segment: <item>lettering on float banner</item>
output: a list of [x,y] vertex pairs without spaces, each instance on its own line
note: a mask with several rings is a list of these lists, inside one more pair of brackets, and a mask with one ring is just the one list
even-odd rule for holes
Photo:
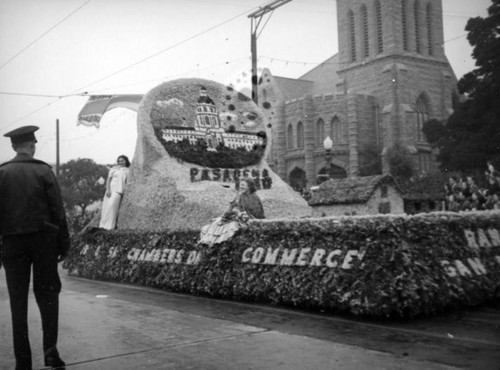
[[[339,267],[343,269],[351,269],[351,265],[354,258],[362,259],[364,254],[356,250],[348,250],[346,253],[339,249],[331,251],[327,253],[324,249],[298,248],[293,249],[271,248],[265,249],[261,247],[255,248],[247,248],[242,255],[241,263],[248,263],[274,265],[327,267],[332,268]],[[199,264],[202,258],[202,252],[194,250],[188,251],[181,249],[151,249],[131,248],[127,255],[127,259],[131,262],[150,262],[164,264],[180,264],[195,265]],[[111,247],[106,255],[108,259],[117,257],[119,247]],[[85,255],[90,252],[90,245],[85,245],[80,254]],[[101,246],[98,246],[93,253],[95,257],[101,257]]]
[[[132,262],[151,262],[163,264],[180,264],[195,265],[199,263],[202,257],[202,255],[200,251],[193,250],[189,251],[182,249],[172,249],[168,248],[160,249],[151,249],[131,248],[127,254],[127,259]],[[107,257],[109,259],[117,257],[119,249],[118,247],[111,247],[108,252]],[[89,251],[90,245],[85,245],[80,254],[85,256]],[[94,257],[100,257],[101,253],[101,246],[98,246],[94,253]]]
[[309,248],[299,248],[287,249],[277,248],[249,247],[243,252],[241,262],[243,263],[273,265],[298,266],[327,267],[334,268],[339,266],[343,269],[351,269],[353,259],[356,258],[362,260],[364,253],[357,250],[348,250],[346,253],[339,249],[328,252],[324,249],[320,248],[315,249]]
[[272,180],[267,169],[260,170],[258,169],[228,169],[214,168],[216,169],[207,168],[199,169],[194,167],[190,169],[190,178],[191,182],[208,181],[237,183],[241,177],[242,178],[251,177],[254,181],[257,189],[270,189],[272,186]]
[[[320,248],[295,248],[249,247],[242,252],[241,262],[245,264],[280,265],[306,267],[321,267],[351,269],[353,259],[363,260],[364,252],[352,249],[345,252],[340,249],[330,251]],[[127,255],[127,259],[132,262],[150,262],[164,264],[177,264],[198,265],[202,259],[202,251],[166,248],[154,249],[131,248]],[[484,275],[488,273],[483,261],[476,257],[463,260],[441,260],[441,264],[445,271],[450,277]],[[476,250],[482,248],[500,248],[500,232],[496,229],[490,228],[486,230],[480,229],[474,231],[467,229],[463,231],[469,248]],[[116,258],[119,247],[110,247],[106,258]],[[90,246],[85,245],[80,254],[85,255],[89,252]],[[101,245],[93,253],[96,258],[101,256]],[[500,267],[500,255],[494,255],[494,259]]]
[[[468,276],[470,277],[488,274],[488,271],[484,265],[483,261],[476,257],[477,258],[468,258],[464,260],[455,260],[451,261],[447,260],[441,260],[441,264],[450,278],[451,277]],[[469,248],[475,250],[492,248],[496,248],[500,247],[500,234],[498,229],[490,228],[486,230],[478,229],[475,232],[469,229],[464,229],[464,234]],[[500,267],[500,255],[492,256]]]

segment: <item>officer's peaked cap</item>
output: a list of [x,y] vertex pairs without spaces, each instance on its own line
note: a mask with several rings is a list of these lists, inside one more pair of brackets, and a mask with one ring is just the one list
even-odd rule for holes
[[40,128],[36,126],[24,126],[13,130],[5,134],[4,133],[4,137],[8,137],[11,139],[11,143],[13,144],[17,144],[25,142],[32,141],[37,142],[34,132],[38,130]]

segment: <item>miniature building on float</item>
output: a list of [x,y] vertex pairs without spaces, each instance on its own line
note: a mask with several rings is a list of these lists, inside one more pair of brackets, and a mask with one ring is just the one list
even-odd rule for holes
[[[263,71],[259,84],[259,105],[265,110],[273,112],[273,148],[268,161],[277,174],[294,188],[310,187],[318,184],[318,175],[329,174],[331,178],[340,178],[375,175],[388,172],[386,153],[395,144],[404,145],[411,153],[415,173],[428,173],[436,170],[435,152],[427,142],[422,130],[423,123],[429,119],[446,120],[452,112],[453,101],[458,97],[456,86],[457,80],[444,52],[442,0],[337,0],[337,11],[339,52],[299,78],[293,79],[274,76],[268,68]],[[333,141],[331,168],[324,157],[323,141],[328,135]]]
[[218,110],[214,102],[208,95],[205,87],[201,87],[196,109],[196,118],[194,123],[194,127],[188,126],[185,121],[181,127],[170,127],[162,129],[162,136],[165,141],[179,142],[185,139],[189,140],[191,145],[195,145],[199,139],[203,139],[212,150],[216,150],[217,146],[221,145],[229,147],[234,149],[243,147],[250,151],[256,145],[263,145],[263,139],[252,132],[245,132],[245,126],[238,131],[232,130],[228,127],[222,126]]
[[401,190],[391,175],[378,175],[327,181],[322,183],[312,195],[309,204],[312,208],[312,217],[335,216],[356,215],[393,214],[400,214],[404,213],[404,203]]

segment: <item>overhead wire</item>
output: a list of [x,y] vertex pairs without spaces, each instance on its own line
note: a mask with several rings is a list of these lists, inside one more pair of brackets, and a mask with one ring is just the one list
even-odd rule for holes
[[129,84],[109,87],[107,88],[94,90],[85,92],[89,95],[93,95],[97,93],[110,90],[114,90],[125,87],[128,87],[141,84],[159,81],[167,81],[170,79],[176,78],[192,74],[192,73],[202,71],[213,69],[223,65],[225,66],[232,63],[238,62],[242,60],[250,59],[250,56],[243,57],[220,63],[202,68],[198,68],[195,70],[190,70],[180,73],[173,75],[167,75],[160,78],[153,79],[141,81]]
[[[6,125],[5,127],[9,127],[18,122],[26,118],[27,118],[53,104],[62,98],[70,96],[87,95],[87,92],[82,92],[78,93],[79,91],[96,84],[118,74],[135,66],[159,55],[174,48],[179,46],[200,36],[215,29],[236,19],[259,7],[257,6],[243,12],[209,28],[192,36],[166,48],[155,53],[147,57],[135,62],[125,67],[95,81],[77,89],[70,93],[61,96],[57,99],[34,111]],[[85,5],[92,0],[88,0],[85,4],[81,5],[79,9]],[[46,35],[50,30],[45,33]]]
[[53,95],[41,94],[23,93],[5,92],[0,92],[0,95],[5,95],[18,96],[22,96],[41,97],[50,97],[59,98],[62,96],[58,95]]
[[177,43],[159,51],[147,57],[137,61],[108,75],[75,90],[71,93],[74,93],[105,80],[137,65],[155,57],[163,53],[181,45],[190,41],[204,34],[213,30],[234,20],[235,19],[247,14],[250,11],[254,9],[260,7],[254,7],[251,9],[241,13],[225,21],[211,27]]
[[7,65],[13,60],[16,58],[42,38],[49,33],[66,20],[74,14],[85,6],[90,2],[93,0],[87,0],[86,2],[77,8],[61,20],[54,25],[33,41],[26,46],[0,66],[0,70]]
[[[250,11],[259,7],[255,7],[251,9],[241,13],[223,22],[209,28],[177,43],[138,61],[133,63],[130,65],[119,70],[100,79],[75,90],[72,93],[64,95],[40,108],[26,115],[7,125],[6,127],[9,127],[14,124],[44,109],[59,100],[63,97],[79,95],[84,95],[88,94],[85,92],[78,94],[74,94],[79,91],[111,77],[126,70],[131,68],[152,58],[162,53],[172,49],[185,43],[203,34],[211,31],[233,20],[246,14]],[[92,0],[88,0],[84,5],[85,5]]]
[[[50,97],[56,97],[56,99],[36,110],[10,123],[5,127],[9,127],[18,122],[35,114],[65,97],[74,96],[85,96],[90,94],[86,92],[77,93],[77,92],[107,79],[161,54],[196,38],[221,26],[233,20],[246,14],[252,10],[259,7],[258,6],[241,13],[223,22],[213,26],[188,38],[146,57],[95,81],[77,89],[69,94],[57,96],[58,95],[49,95],[37,94],[0,92],[1,95],[12,95]],[[89,0],[83,4],[39,37],[10,60],[0,67],[1,68],[25,50],[68,18],[93,0]],[[327,65],[340,64],[342,63],[320,62],[309,62],[295,61],[276,58],[263,56],[258,57],[261,58],[267,58],[273,61],[278,61],[290,63],[309,65]],[[466,34],[449,40],[444,41],[443,44],[466,36]],[[104,91],[112,88],[100,89],[97,91]],[[186,72],[180,75],[184,75],[190,72]],[[156,79],[148,81],[148,82],[157,80]],[[210,66],[204,69],[212,68]],[[135,84],[133,84],[123,86],[130,86]],[[140,82],[136,84],[143,83],[144,82]],[[270,16],[266,22],[269,20]]]

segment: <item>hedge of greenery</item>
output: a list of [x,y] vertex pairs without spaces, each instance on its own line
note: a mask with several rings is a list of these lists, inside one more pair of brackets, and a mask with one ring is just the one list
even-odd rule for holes
[[334,219],[327,218],[252,222],[248,228],[240,230],[233,239],[213,247],[197,246],[198,231],[172,232],[91,231],[76,238],[72,250],[65,263],[70,272],[89,278],[134,283],[174,291],[221,298],[270,303],[375,317],[411,317],[438,313],[450,307],[467,307],[500,298],[500,212],[440,213],[415,216],[387,216]]

